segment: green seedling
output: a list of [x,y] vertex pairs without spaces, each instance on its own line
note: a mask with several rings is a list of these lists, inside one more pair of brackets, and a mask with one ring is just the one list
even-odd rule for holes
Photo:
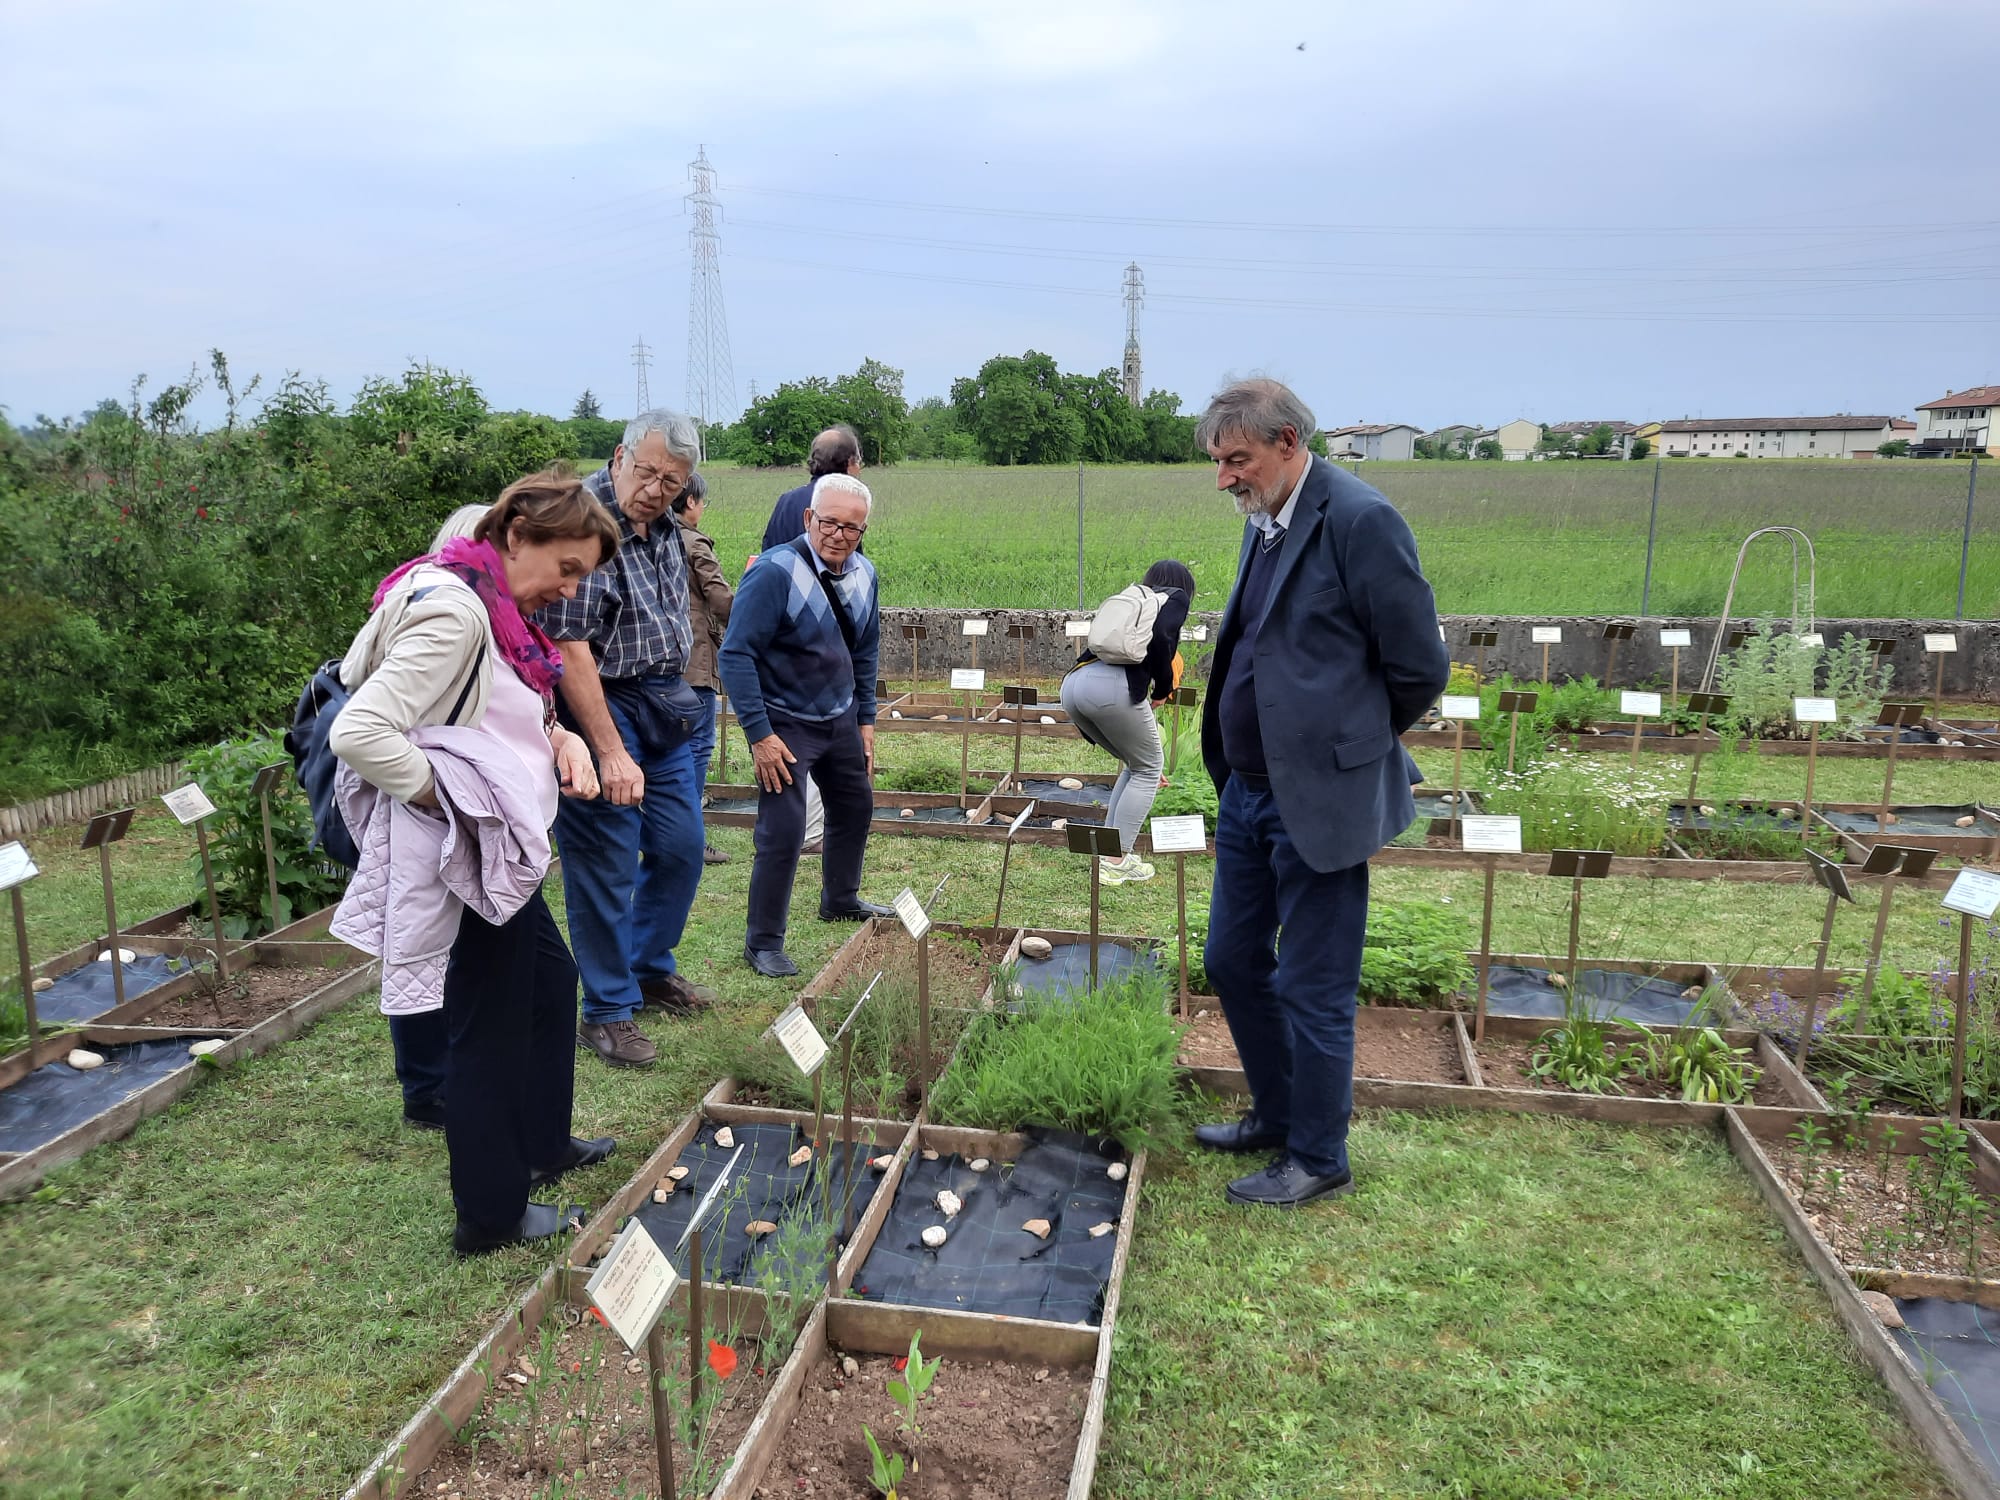
[[902,1409],[901,1430],[914,1437],[920,1433],[918,1418],[919,1403],[930,1387],[941,1360],[924,1361],[919,1348],[920,1330],[912,1336],[904,1370],[889,1379],[886,1392]]
[[1618,1079],[1638,1061],[1641,1049],[1637,1045],[1615,1046],[1610,1042],[1612,1024],[1605,1016],[1592,1012],[1586,1002],[1571,991],[1565,990],[1563,1021],[1541,1037],[1530,1063],[1531,1076],[1550,1079],[1566,1089],[1589,1093],[1622,1092]]
[[1790,1136],[1800,1154],[1802,1187],[1806,1193],[1812,1192],[1818,1175],[1817,1162],[1830,1146],[1830,1136],[1815,1120],[1801,1119]]
[[900,1454],[885,1455],[872,1431],[864,1425],[864,1435],[871,1457],[871,1484],[888,1500],[897,1500],[898,1488],[905,1474],[905,1458]]

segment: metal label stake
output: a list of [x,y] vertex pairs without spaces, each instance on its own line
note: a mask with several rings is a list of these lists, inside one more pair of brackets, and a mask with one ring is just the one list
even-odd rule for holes
[[1509,691],[1499,693],[1497,711],[1510,715],[1507,769],[1510,773],[1514,772],[1519,725],[1522,714],[1535,712],[1539,695],[1533,691]]
[[279,761],[260,768],[253,779],[252,792],[259,800],[261,814],[265,864],[270,904],[270,930],[274,932],[284,925],[280,913],[280,900],[270,802],[271,794],[290,767],[289,761]]
[[1841,901],[1853,902],[1853,898],[1844,869],[1832,860],[1808,850],[1805,856],[1816,883],[1828,891],[1828,901],[1816,950],[1815,966],[1807,1001],[1806,1012],[1795,1054],[1795,1065],[1804,1072],[1818,1008],[1836,912]]
[[1151,849],[1155,854],[1172,853],[1176,864],[1177,929],[1179,956],[1179,1014],[1182,1021],[1188,1018],[1190,1000],[1185,861],[1187,852],[1206,852],[1206,825],[1200,814],[1182,816],[1155,817],[1150,820]]
[[1692,639],[1690,630],[1686,628],[1662,628],[1660,632],[1660,644],[1671,651],[1670,705],[1677,710],[1679,705],[1679,673],[1680,653],[1682,649],[1691,646]]
[[1090,863],[1090,926],[1089,989],[1093,994],[1099,983],[1099,950],[1101,879],[1101,860],[1121,858],[1124,853],[1119,832],[1115,827],[1070,823],[1066,829],[1068,848],[1071,853],[1092,856]]
[[1036,628],[1033,624],[1013,623],[1006,627],[1006,637],[1017,642],[1017,678],[1026,678],[1025,655],[1027,642],[1035,637]]
[[1531,641],[1542,646],[1542,668],[1540,681],[1545,684],[1550,684],[1550,646],[1563,642],[1562,626],[1533,626],[1531,630]]
[[1454,734],[1450,832],[1453,837],[1460,834],[1464,795],[1462,787],[1462,764],[1466,721],[1479,722],[1481,711],[1481,697],[1477,693],[1468,695],[1445,694],[1440,701],[1440,714],[1453,723]]
[[1551,852],[1548,874],[1553,877],[1565,877],[1571,880],[1567,977],[1570,996],[1577,995],[1580,958],[1580,923],[1583,883],[1587,879],[1605,878],[1609,873],[1612,852],[1608,850],[1557,849]]
[[1014,708],[1013,764],[1012,771],[1014,783],[1019,784],[1022,772],[1022,753],[1026,716],[1026,709],[1039,706],[1039,694],[1036,688],[1024,685],[1002,687],[1002,704]]
[[1003,847],[1003,864],[1000,878],[993,925],[996,930],[1000,928],[1011,858],[1011,851],[1021,830],[1034,813],[1037,806],[1036,801],[1030,800],[1008,827]]
[[918,689],[919,675],[919,643],[927,638],[927,627],[920,624],[905,624],[900,627],[904,639],[909,642],[912,662],[911,693],[913,702]]
[[1659,716],[1662,708],[1660,695],[1656,693],[1631,691],[1621,692],[1621,712],[1634,715],[1630,761],[1631,767],[1636,770],[1640,750],[1643,728],[1648,719]]
[[979,668],[979,651],[980,641],[990,632],[990,621],[982,618],[962,620],[961,625],[961,635],[971,641],[971,665],[975,668]]
[[197,783],[191,783],[161,795],[161,800],[183,826],[192,826],[195,830],[205,890],[210,910],[219,979],[226,982],[228,978],[227,940],[223,932],[222,920],[205,829],[206,818],[217,810]]
[[1636,629],[1635,624],[1608,623],[1603,628],[1603,637],[1607,643],[1607,662],[1602,686],[1608,689],[1612,685],[1619,648],[1623,642],[1632,638]]
[[1468,643],[1475,653],[1475,680],[1482,686],[1485,681],[1485,668],[1486,650],[1498,644],[1498,632],[1494,630],[1474,630],[1468,634]]
[[586,1296],[629,1350],[643,1343],[650,1369],[650,1399],[657,1468],[663,1500],[671,1500],[675,1493],[671,1452],[672,1427],[666,1390],[669,1376],[662,1317],[680,1278],[638,1217],[630,1218],[587,1281]]
[[[852,1235],[855,1169],[853,1157],[854,1140],[851,1089],[852,1078],[853,1024],[884,976],[884,971],[878,970],[843,1022],[834,1039],[842,1048],[842,1126],[841,1139],[847,1182],[843,1197],[843,1213],[840,1240],[844,1241]],[[829,1164],[827,1173],[829,1195],[831,1191],[831,1168]]]
[[95,849],[99,852],[103,894],[116,1005],[123,1006],[126,999],[122,957],[110,859],[110,846],[125,837],[135,812],[135,808],[127,808],[97,814],[90,819],[79,846],[82,850]]
[[682,1236],[681,1244],[688,1249],[690,1272],[688,1279],[690,1360],[689,1371],[689,1398],[691,1431],[700,1397],[702,1350],[704,1326],[702,1291],[705,1275],[702,1253],[701,1224],[718,1200],[746,1146],[738,1145],[722,1171],[697,1206]]
[[1891,729],[1881,801],[1878,810],[1878,831],[1888,828],[1897,753],[1903,728],[1920,724],[1925,714],[1925,706],[1922,702],[1896,701],[1884,703],[1878,715],[1877,724]]
[[1482,1042],[1490,987],[1493,913],[1498,854],[1521,852],[1521,820],[1519,816],[1475,815],[1462,820],[1462,847],[1469,852],[1483,853],[1483,887],[1481,931],[1473,1040]]
[[961,765],[960,788],[961,810],[968,795],[970,727],[975,713],[975,693],[985,687],[985,672],[977,668],[956,668],[950,672],[950,686],[953,691],[963,692],[965,708],[961,724]]
[[1891,844],[1878,844],[1871,850],[1859,873],[1881,876],[1878,909],[1864,974],[1864,984],[1854,1023],[1856,1033],[1866,1034],[1868,1010],[1879,974],[1887,926],[1892,904],[1895,878],[1922,879],[1932,866],[1937,851]]
[[1711,717],[1726,713],[1731,703],[1731,696],[1727,694],[1704,692],[1696,692],[1689,695],[1688,708],[1697,715],[1697,737],[1694,751],[1688,797],[1689,804],[1696,804],[1701,763],[1706,749],[1705,741]]
[[40,1030],[22,886],[40,874],[25,845],[16,841],[0,846],[0,887],[8,891],[13,914],[24,1016],[29,1038],[29,1071],[39,1067]]

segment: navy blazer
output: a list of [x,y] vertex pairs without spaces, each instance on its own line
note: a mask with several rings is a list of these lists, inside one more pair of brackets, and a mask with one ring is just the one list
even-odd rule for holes
[[[1342,468],[1314,456],[1281,547],[1268,610],[1254,646],[1257,709],[1271,788],[1287,833],[1309,867],[1326,873],[1364,862],[1415,821],[1412,783],[1423,779],[1397,737],[1419,720],[1449,683],[1450,661],[1409,525],[1383,495]],[[1247,522],[1237,584],[1224,611],[1203,712],[1203,761],[1220,792],[1229,777],[1218,717],[1221,691],[1239,635],[1240,581],[1258,532]]]

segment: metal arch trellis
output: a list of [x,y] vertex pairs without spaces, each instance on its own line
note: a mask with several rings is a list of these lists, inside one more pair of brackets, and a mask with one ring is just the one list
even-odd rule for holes
[[[1814,630],[1816,583],[1816,556],[1811,539],[1801,529],[1790,526],[1770,526],[1754,530],[1741,545],[1709,649],[1700,687],[1700,691],[1710,691],[1731,615],[1734,594],[1747,553],[1754,542],[1765,535],[1782,535],[1790,540],[1792,552],[1792,632],[1796,635]],[[1803,618],[1800,609],[1799,578],[1799,547],[1803,542],[1806,553],[1806,577]]]

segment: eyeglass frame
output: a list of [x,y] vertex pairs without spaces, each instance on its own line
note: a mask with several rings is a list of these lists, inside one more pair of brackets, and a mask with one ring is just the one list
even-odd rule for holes
[[843,522],[820,516],[815,514],[812,518],[814,524],[825,532],[850,537],[858,542],[864,536],[869,526],[865,523],[857,524]]

